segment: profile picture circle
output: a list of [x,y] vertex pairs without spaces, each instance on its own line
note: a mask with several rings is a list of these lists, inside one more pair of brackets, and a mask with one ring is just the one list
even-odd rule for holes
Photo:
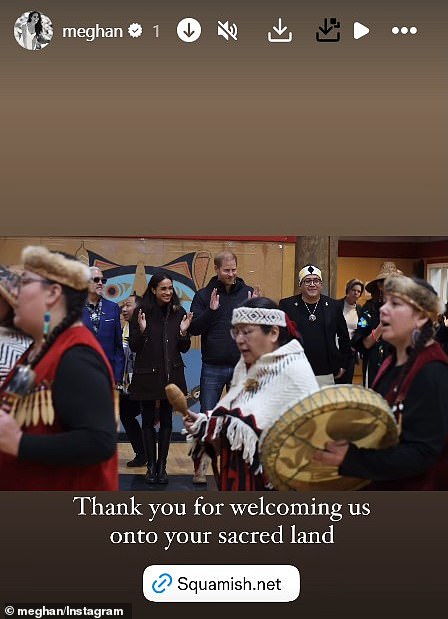
[[14,36],[19,45],[26,50],[37,51],[46,47],[50,42],[53,36],[53,29],[51,21],[47,16],[36,10],[32,10],[22,14],[16,21],[14,27]]

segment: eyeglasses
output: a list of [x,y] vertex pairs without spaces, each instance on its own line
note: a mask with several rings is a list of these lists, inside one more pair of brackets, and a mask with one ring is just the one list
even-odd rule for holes
[[102,284],[106,284],[107,282],[107,278],[103,277],[101,278],[97,276],[92,278],[92,281],[97,284],[101,282]]
[[240,337],[240,335],[246,340],[251,337],[251,335],[255,333],[258,330],[255,328],[236,328],[234,327],[230,329],[230,334],[232,338],[232,339],[236,340],[239,335]]
[[310,286],[312,285],[317,286],[321,284],[322,283],[321,280],[316,278],[317,279],[306,280],[306,279],[302,282],[306,285],[304,286]]
[[52,283],[48,281],[50,280],[39,278],[37,278],[27,277],[22,276],[18,278],[17,286],[20,288],[30,283],[37,282],[41,283],[42,284],[47,284]]

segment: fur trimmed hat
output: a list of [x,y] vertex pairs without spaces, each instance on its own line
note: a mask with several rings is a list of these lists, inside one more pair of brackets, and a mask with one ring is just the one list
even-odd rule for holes
[[444,310],[444,306],[433,287],[427,281],[405,276],[391,276],[386,279],[384,285],[384,292],[398,297],[416,309],[424,313],[432,322],[436,322],[439,316]]
[[91,276],[89,268],[83,263],[75,259],[71,259],[60,253],[51,251],[43,246],[28,246],[23,249],[22,254],[22,261],[24,265],[24,269],[38,274],[47,279],[67,286],[77,290],[87,290]]

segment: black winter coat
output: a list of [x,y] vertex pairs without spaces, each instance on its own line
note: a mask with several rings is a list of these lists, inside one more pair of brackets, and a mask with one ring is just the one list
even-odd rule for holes
[[[234,367],[240,358],[240,353],[230,334],[231,322],[233,309],[247,301],[249,292],[253,293],[253,288],[246,285],[241,278],[236,278],[236,282],[227,293],[224,285],[214,276],[205,288],[200,289],[194,296],[191,306],[191,310],[194,314],[190,329],[191,335],[201,335],[201,341],[202,363]],[[219,307],[216,311],[210,309],[211,292],[216,288],[219,296]]]
[[166,399],[165,386],[169,383],[175,383],[185,394],[187,390],[184,371],[184,364],[180,353],[188,352],[191,343],[189,334],[183,338],[180,334],[180,324],[186,312],[181,306],[176,312],[167,312],[155,305],[150,315],[146,314],[147,324],[145,332],[141,334],[137,318],[138,310],[134,311],[130,324],[129,346],[136,355],[132,379],[129,391],[131,400],[151,400]]
[[[337,373],[341,367],[346,369],[349,365],[352,355],[347,325],[339,302],[325,295],[320,295],[320,304],[325,316],[323,327],[327,344],[328,361],[332,372]],[[283,299],[279,301],[279,308],[285,312],[297,325],[300,333],[300,315],[296,305],[300,300],[301,294]],[[305,354],[307,354],[307,350],[305,345]],[[338,342],[338,347],[336,344],[336,337]]]
[[392,351],[391,345],[380,338],[378,342],[369,349],[364,347],[363,340],[380,324],[380,303],[369,299],[363,307],[362,314],[358,322],[358,326],[351,340],[351,346],[357,350],[362,355],[363,375],[363,382],[365,387],[371,387],[380,367],[385,359]]

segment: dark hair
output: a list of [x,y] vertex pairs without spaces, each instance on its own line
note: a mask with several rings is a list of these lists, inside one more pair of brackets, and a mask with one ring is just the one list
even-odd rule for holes
[[[77,290],[53,280],[47,279],[44,284],[57,284],[61,286],[63,296],[65,300],[67,313],[61,322],[52,330],[39,353],[31,363],[31,368],[34,368],[48,351],[59,336],[73,324],[82,317],[82,313],[87,297],[87,289],[83,290]],[[74,256],[61,251],[53,252],[50,253],[62,254],[66,258],[70,260],[77,260]]]
[[[371,286],[371,291],[370,293],[371,297],[371,301],[378,306],[381,306],[383,303],[383,293],[378,284],[380,282],[379,281],[375,281]],[[384,282],[384,280],[380,280],[383,282]]]
[[[428,341],[434,337],[435,333],[435,329],[432,322],[429,318],[428,320],[421,329],[416,341],[414,345],[407,348],[408,358],[401,371],[394,390],[399,394],[401,386],[410,370],[417,359],[419,354],[423,351]],[[394,349],[393,355],[396,359],[396,353]]]
[[[173,278],[166,271],[158,270],[153,275],[148,283],[148,285],[141,299],[140,306],[146,314],[150,315],[157,303],[155,295],[152,291],[152,289],[156,289],[159,284],[165,279],[169,279],[173,284]],[[173,287],[173,294],[167,308],[169,312],[177,312],[180,307],[180,301]]]
[[409,278],[417,284],[423,287],[433,294],[433,295],[438,296],[437,292],[431,284],[426,280],[415,276],[412,276]]
[[131,295],[128,296],[133,297],[134,297],[136,305],[140,305],[142,302],[142,296],[138,295],[135,290]]
[[30,23],[33,14],[37,14],[39,18],[38,22],[35,25],[35,31],[38,38],[41,34],[43,29],[42,21],[42,17],[39,11],[30,11],[29,15],[28,16],[27,22]]
[[1,321],[0,326],[11,328],[17,329],[14,325],[14,309],[9,304],[6,300],[5,302],[8,306],[9,309],[7,314],[3,321]]
[[220,268],[225,259],[225,258],[229,258],[235,261],[236,266],[237,264],[237,257],[232,251],[228,250],[224,250],[215,255],[214,259],[214,263],[215,267]]
[[359,285],[361,288],[361,295],[364,291],[364,284],[359,279],[355,278],[349,280],[346,285],[345,294],[347,295],[352,288],[356,285]]
[[[279,309],[278,305],[271,299],[266,297],[254,297],[242,303],[240,307],[271,309]],[[279,337],[278,342],[279,346],[283,346],[296,337],[288,330],[288,327],[279,327]],[[271,327],[267,325],[258,325],[265,334],[267,334],[271,331]],[[295,334],[300,338],[299,333]]]

